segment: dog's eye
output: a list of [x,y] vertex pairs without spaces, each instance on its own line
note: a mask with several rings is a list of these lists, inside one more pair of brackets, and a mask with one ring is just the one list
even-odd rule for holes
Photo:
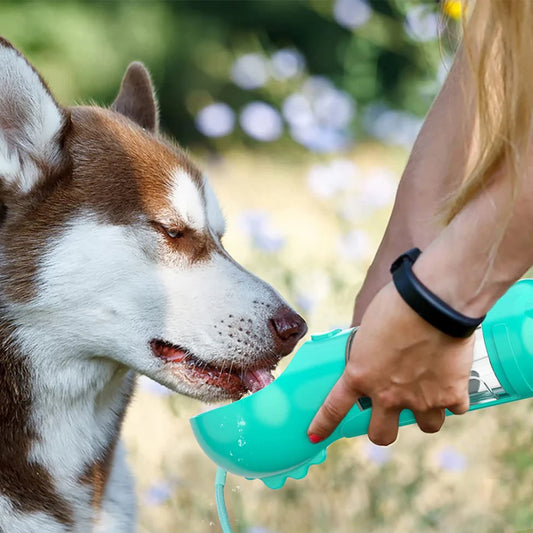
[[181,230],[179,230],[171,228],[164,228],[164,229],[168,236],[172,239],[178,239],[183,237],[185,233]]
[[156,222],[152,222],[152,225],[159,231],[174,241],[183,237],[185,233],[184,231],[176,228],[168,227],[160,223]]

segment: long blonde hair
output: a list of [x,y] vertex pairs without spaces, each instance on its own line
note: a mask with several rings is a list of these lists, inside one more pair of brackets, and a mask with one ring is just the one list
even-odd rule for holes
[[527,148],[530,140],[533,111],[533,0],[464,0],[463,47],[469,61],[475,86],[474,93],[476,124],[474,130],[473,155],[463,183],[448,202],[445,211],[445,221],[450,222],[462,209],[471,200],[485,187],[496,172],[513,182],[513,202],[519,181],[524,174]]

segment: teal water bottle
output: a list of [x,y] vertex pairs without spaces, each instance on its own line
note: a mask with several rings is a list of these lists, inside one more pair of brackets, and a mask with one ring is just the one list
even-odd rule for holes
[[[318,444],[310,444],[307,435],[307,428],[330,390],[343,372],[351,344],[357,329],[336,330],[313,336],[297,352],[285,371],[272,383],[263,389],[232,404],[199,415],[191,419],[194,434],[205,453],[221,468],[250,479],[261,479],[268,487],[276,489],[282,487],[288,477],[299,479],[305,476],[310,466],[325,461],[327,448],[332,442],[343,437],[354,437],[367,433],[371,414],[371,402],[363,397],[349,412],[331,436]],[[474,359],[469,385],[470,411],[533,397],[533,280],[521,280],[512,286],[490,311],[481,326],[475,333]],[[404,410],[400,417],[400,426],[416,422],[410,410]]]

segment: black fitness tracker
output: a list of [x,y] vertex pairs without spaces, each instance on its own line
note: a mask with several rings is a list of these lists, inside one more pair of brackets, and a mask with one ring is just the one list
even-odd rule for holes
[[468,317],[456,311],[428,289],[415,275],[412,270],[412,266],[421,254],[421,250],[416,247],[399,256],[392,264],[390,269],[395,287],[402,298],[421,318],[442,332],[453,337],[466,338],[470,336],[486,317],[474,318]]

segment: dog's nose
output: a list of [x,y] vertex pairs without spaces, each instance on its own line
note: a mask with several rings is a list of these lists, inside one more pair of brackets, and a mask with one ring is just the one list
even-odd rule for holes
[[269,322],[269,326],[273,334],[276,346],[276,351],[283,356],[289,354],[294,348],[297,343],[307,332],[307,325],[304,319],[294,311],[286,307],[280,307]]

